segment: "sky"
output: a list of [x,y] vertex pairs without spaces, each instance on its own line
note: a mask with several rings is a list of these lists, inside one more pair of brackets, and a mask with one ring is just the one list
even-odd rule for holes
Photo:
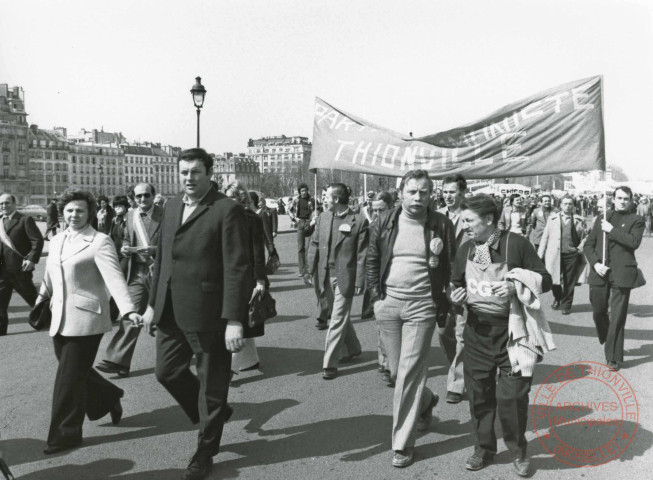
[[0,83],[24,87],[28,121],[47,129],[62,125],[72,134],[83,128],[123,133],[129,140],[158,142],[184,147],[195,147],[196,115],[190,92],[197,75],[208,91],[201,115],[201,145],[212,153],[246,152],[247,139],[279,135],[312,137],[315,96],[343,110],[396,131],[421,136],[454,128],[480,119],[507,104],[562,83],[603,74],[606,162],[622,167],[632,180],[653,180],[653,164],[647,142],[653,135],[653,3],[648,0],[401,0],[183,0],[117,0],[99,2],[94,0],[4,0],[0,13]]

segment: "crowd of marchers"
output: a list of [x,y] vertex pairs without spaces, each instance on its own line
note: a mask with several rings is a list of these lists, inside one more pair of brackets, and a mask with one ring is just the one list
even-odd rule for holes
[[[412,464],[417,432],[429,429],[440,396],[427,386],[428,353],[435,333],[449,363],[445,401],[454,404],[468,401],[475,446],[464,466],[474,472],[491,463],[498,449],[494,423],[497,413],[516,474],[531,475],[525,435],[533,370],[555,343],[542,306],[544,293],[553,291],[553,308],[571,314],[576,284],[589,282],[593,316],[608,367],[618,371],[624,358],[624,334],[630,290],[642,284],[634,253],[650,225],[651,210],[646,198],[635,197],[627,185],[615,188],[604,216],[599,199],[549,195],[496,197],[468,192],[466,179],[459,175],[445,178],[437,191],[426,170],[407,171],[397,190],[368,193],[365,201],[355,202],[348,187],[340,182],[327,185],[316,199],[304,183],[286,207],[296,230],[298,275],[315,290],[318,330],[326,330],[322,379],[337,380],[339,365],[353,361],[364,351],[350,318],[354,295],[363,295],[362,318],[375,318],[378,331],[376,349],[381,380],[393,387],[392,465],[401,469]],[[94,198],[88,191],[69,190],[50,204],[45,239],[51,243],[39,291],[31,278],[45,242],[33,219],[16,211],[16,199],[9,193],[0,194],[0,336],[7,333],[7,309],[14,289],[37,311],[45,304],[51,313],[49,331],[58,363],[45,454],[55,454],[81,446],[84,416],[94,421],[108,415],[114,424],[121,422],[123,390],[98,372],[127,377],[141,330],[156,338],[155,376],[199,429],[197,449],[182,477],[187,480],[206,478],[219,448],[224,425],[234,412],[227,399],[233,373],[260,367],[255,338],[264,334],[264,326],[247,321],[250,301],[271,288],[265,264],[277,257],[277,211],[239,182],[231,182],[222,192],[211,179],[212,159],[202,148],[181,151],[177,161],[182,192],[165,203],[151,183],[138,183],[124,196]],[[117,329],[96,363],[101,340],[117,322]],[[196,374],[189,368],[195,356]]]

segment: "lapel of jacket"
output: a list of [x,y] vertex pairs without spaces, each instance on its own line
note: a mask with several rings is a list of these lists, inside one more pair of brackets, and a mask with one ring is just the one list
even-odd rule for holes
[[17,211],[13,216],[5,225],[5,230],[7,234],[19,223],[20,214]]
[[[353,233],[356,221],[356,215],[352,213],[350,209],[348,209],[343,221],[341,225],[348,224],[350,227],[350,234]],[[336,243],[334,248],[336,248],[345,240],[346,236],[343,232],[339,230],[338,233]]]
[[179,217],[177,225],[178,225],[177,232],[178,232],[194,222],[201,215],[208,210],[208,205],[213,203],[217,196],[217,192],[210,186],[209,190],[200,202],[187,220],[181,225],[184,204],[180,197],[180,204],[178,207],[178,217]]
[[152,240],[160,226],[162,214],[161,208],[156,205],[153,205],[153,210],[150,221],[147,231],[148,237],[150,241]]
[[332,231],[333,213],[328,210],[324,210],[320,215],[320,217],[324,216],[320,222],[320,230],[318,239],[320,246],[325,246],[330,247],[331,237]]
[[76,255],[91,245],[95,236],[96,231],[91,227],[87,226],[85,230],[80,233],[78,237],[68,250],[65,255],[61,255],[60,259],[62,263],[63,262]]

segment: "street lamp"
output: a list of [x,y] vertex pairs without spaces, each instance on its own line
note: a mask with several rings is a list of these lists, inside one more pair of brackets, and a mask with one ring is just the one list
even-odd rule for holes
[[203,105],[206,93],[206,89],[201,83],[201,77],[197,76],[195,84],[190,91],[192,95],[194,104],[197,110],[197,148],[201,147],[200,146],[200,110]]
[[99,174],[99,194],[102,195],[102,182],[103,170],[103,166],[101,165],[100,164],[98,168]]

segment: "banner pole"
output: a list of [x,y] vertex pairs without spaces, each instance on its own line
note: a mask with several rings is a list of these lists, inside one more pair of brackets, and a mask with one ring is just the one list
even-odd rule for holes
[[[607,234],[604,230],[602,234],[603,236],[602,261],[602,265],[606,265],[607,238]],[[607,193],[608,192],[604,191],[603,212],[603,220],[607,222]]]
[[317,214],[318,209],[317,202],[317,198],[318,194],[317,187],[317,168],[314,175],[314,209],[316,216]]
[[365,200],[366,202],[367,194],[367,174],[364,174],[364,179],[363,177],[364,183],[364,188],[363,197]]

